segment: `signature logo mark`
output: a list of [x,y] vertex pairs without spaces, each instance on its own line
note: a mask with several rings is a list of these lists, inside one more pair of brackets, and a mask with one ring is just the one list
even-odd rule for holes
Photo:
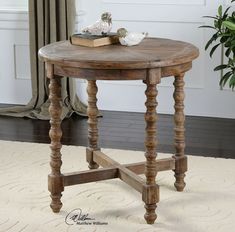
[[83,214],[82,209],[78,208],[73,210],[66,216],[65,221],[65,222],[68,226],[69,225],[81,224],[81,222],[89,221],[93,221],[96,219],[89,217],[89,213]]

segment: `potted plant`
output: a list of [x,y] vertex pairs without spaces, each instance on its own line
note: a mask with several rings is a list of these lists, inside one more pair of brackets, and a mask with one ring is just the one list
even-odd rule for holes
[[[222,75],[221,74],[220,86],[223,88],[227,82],[230,88],[235,89],[235,12],[229,13],[231,7],[226,8],[224,12],[221,4],[218,9],[218,12],[216,16],[203,16],[205,17],[213,19],[214,21],[213,25],[206,25],[200,27],[207,28],[212,28],[215,32],[207,43],[205,47],[206,51],[209,47],[211,48],[210,53],[210,57],[212,57],[217,48],[222,47],[222,56],[226,57],[225,62],[223,59],[221,64],[213,69],[216,71],[221,71]],[[235,0],[230,1],[235,3]]]

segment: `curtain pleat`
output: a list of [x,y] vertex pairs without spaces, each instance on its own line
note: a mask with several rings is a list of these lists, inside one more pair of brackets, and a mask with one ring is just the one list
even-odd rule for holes
[[[4,115],[20,117],[26,117],[38,119],[47,120],[50,118],[48,109],[50,104],[48,96],[48,81],[45,75],[45,64],[38,59],[38,50],[45,45],[58,41],[68,39],[71,34],[73,34],[74,30],[76,14],[75,1],[73,0],[28,0],[29,12],[29,26],[30,52],[31,72],[32,94],[32,98],[26,106],[22,106],[6,108],[0,108],[0,115]],[[62,80],[62,119],[66,117],[70,117],[74,112],[80,115],[86,115],[86,106],[79,99],[76,93],[76,84],[74,79],[64,77]]]

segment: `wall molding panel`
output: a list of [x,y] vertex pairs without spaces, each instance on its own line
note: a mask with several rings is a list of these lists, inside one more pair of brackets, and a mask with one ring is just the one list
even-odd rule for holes
[[0,47],[1,51],[0,56],[0,64],[1,68],[0,75],[0,102],[8,104],[27,104],[30,99],[32,94],[31,91],[29,50],[29,41],[28,13],[26,8],[18,7],[12,8],[8,8],[0,8],[0,30],[1,42]]
[[[29,30],[28,17],[28,13],[27,9],[12,9],[0,8],[0,30],[23,30],[27,31]],[[80,22],[84,19],[83,18],[86,13],[85,11],[78,11],[77,15],[76,16],[76,28],[78,28],[79,22]]]
[[24,10],[14,9],[1,9],[0,7],[0,30],[28,30],[28,12]]
[[29,48],[29,44],[15,44],[13,45],[14,49],[14,67],[15,79],[22,80],[20,79],[29,80],[31,79],[30,75],[30,67]]
[[[29,34],[28,11],[27,7],[17,7],[17,1],[15,7],[2,7],[1,2],[0,3],[0,30],[1,42],[0,47],[1,51],[0,56],[0,103],[13,104],[27,104],[31,97],[31,77],[30,68],[29,45]],[[81,10],[77,12],[76,19],[76,27],[77,29],[80,21],[81,23],[86,12]],[[78,85],[85,82],[82,80],[78,80]]]
[[126,4],[135,5],[139,4],[144,5],[194,5],[198,6],[199,5],[203,6],[206,5],[206,0],[176,0],[178,1],[172,0],[144,0],[146,1],[140,0],[119,0],[121,1],[113,0],[103,0],[103,3],[114,4]]

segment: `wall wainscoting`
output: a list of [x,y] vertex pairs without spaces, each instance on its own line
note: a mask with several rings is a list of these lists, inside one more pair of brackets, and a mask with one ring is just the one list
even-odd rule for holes
[[[206,42],[211,35],[212,31],[197,28],[201,25],[212,23],[201,16],[206,15],[212,15],[216,14],[218,5],[222,4],[225,6],[231,2],[227,0],[195,0],[191,1],[181,0],[176,1],[174,0],[123,0],[119,1],[115,0],[95,0],[91,1],[83,0],[77,0],[79,10],[76,22],[76,31],[80,31],[81,28],[92,23],[99,18],[101,13],[105,11],[110,11],[113,16],[113,31],[120,27],[125,27],[130,30],[135,31],[147,31],[150,36],[169,38],[179,40],[183,40],[195,44],[200,50],[200,57],[193,64],[193,69],[187,75],[185,79],[186,83],[186,92],[185,111],[187,115],[208,116],[230,118],[235,118],[235,108],[230,106],[234,101],[234,92],[227,90],[221,91],[219,85],[220,72],[213,72],[213,68],[220,63],[221,56],[219,50],[213,59],[210,59],[208,52],[203,51]],[[0,30],[1,42],[0,47],[1,51],[0,56],[0,103],[15,104],[25,104],[31,99],[31,87],[29,63],[28,16],[27,9],[21,7],[15,9],[11,8],[4,9],[0,7]],[[114,82],[99,81],[98,104],[99,108],[103,110],[145,112],[145,94],[144,96],[145,87],[143,83],[139,81],[133,82]],[[172,78],[165,78],[159,86],[159,91],[158,102],[159,100],[158,112],[163,113],[172,114],[174,110]],[[87,101],[86,86],[86,82],[82,80],[77,80],[77,89],[79,97],[85,102]]]
[[[0,58],[0,103],[7,104],[27,104],[31,98],[32,94],[31,87],[30,60],[29,55],[29,34],[28,13],[28,9],[19,7],[17,8],[0,8],[0,34],[1,38],[0,51],[1,49]],[[86,13],[83,11],[79,11],[77,15],[76,22],[76,28],[79,29],[78,21],[82,22],[82,18]],[[78,84],[83,81],[78,80]]]

